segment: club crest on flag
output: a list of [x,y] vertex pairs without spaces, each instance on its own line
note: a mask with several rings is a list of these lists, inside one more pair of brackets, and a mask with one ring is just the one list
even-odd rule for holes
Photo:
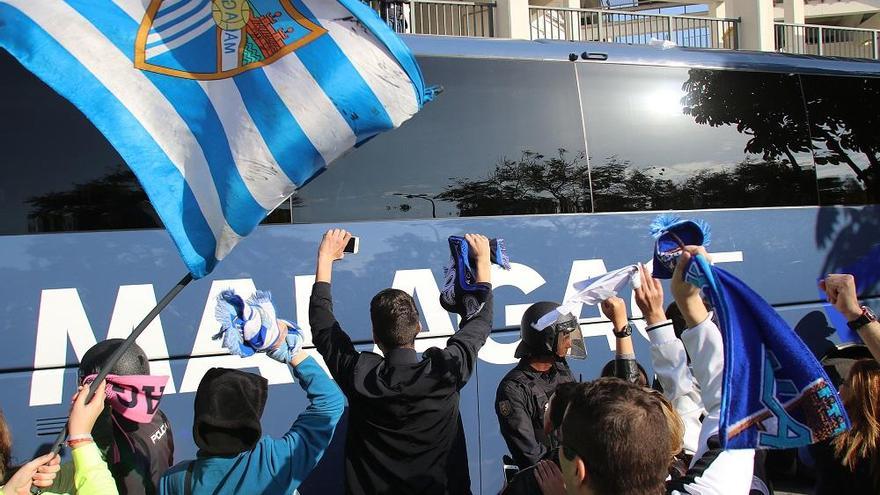
[[152,0],[140,25],[135,43],[135,67],[144,70],[188,79],[213,80],[228,78],[240,73],[270,64],[287,54],[307,44],[326,33],[325,29],[309,20],[288,0]]

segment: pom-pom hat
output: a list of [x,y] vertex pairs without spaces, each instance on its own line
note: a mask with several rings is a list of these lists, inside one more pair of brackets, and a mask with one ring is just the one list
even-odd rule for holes
[[685,220],[675,215],[664,214],[657,217],[650,225],[651,233],[656,238],[653,260],[652,277],[659,279],[671,279],[676,263],[682,252],[682,248],[687,245],[708,246],[711,239],[709,225],[702,221]]

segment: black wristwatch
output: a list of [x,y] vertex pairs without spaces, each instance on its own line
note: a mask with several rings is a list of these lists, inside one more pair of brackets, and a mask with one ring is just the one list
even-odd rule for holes
[[613,329],[612,332],[616,338],[623,338],[630,337],[633,332],[633,325],[631,322],[627,322],[623,329],[619,331]]
[[847,324],[850,329],[855,331],[860,329],[869,323],[877,321],[877,317],[873,311],[866,306],[861,306],[862,313],[859,317],[854,320],[848,322]]

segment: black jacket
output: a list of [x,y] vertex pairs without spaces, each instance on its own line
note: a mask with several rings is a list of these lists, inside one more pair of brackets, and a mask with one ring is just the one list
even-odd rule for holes
[[357,494],[468,494],[470,490],[466,445],[459,410],[459,392],[474,372],[478,352],[485,342],[491,329],[493,311],[491,291],[482,310],[473,318],[462,323],[459,331],[449,339],[445,349],[432,348],[425,351],[420,361],[414,349],[393,349],[384,357],[371,352],[358,352],[333,315],[330,284],[318,282],[314,285],[310,301],[309,315],[313,340],[334,378],[349,400],[349,417],[345,454],[346,492]]
[[816,480],[813,493],[817,495],[836,494],[860,495],[865,494],[875,494],[880,493],[880,487],[871,477],[871,459],[863,458],[857,463],[855,471],[851,471],[842,464],[834,452],[834,448],[829,440],[808,446],[809,450],[815,461]]
[[495,408],[502,435],[515,462],[521,468],[532,466],[546,456],[548,449],[543,428],[545,407],[558,384],[574,381],[571,371],[565,360],[558,360],[550,371],[544,373],[536,371],[528,364],[528,358],[523,358],[516,367],[505,375],[498,387],[496,394]]

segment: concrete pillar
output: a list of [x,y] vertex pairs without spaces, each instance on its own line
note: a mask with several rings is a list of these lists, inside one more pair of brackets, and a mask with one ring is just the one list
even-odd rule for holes
[[496,36],[501,38],[524,39],[530,39],[530,25],[529,4],[528,0],[496,0]]
[[[784,47],[777,47],[788,53],[806,53],[806,48],[804,45],[804,29],[799,27],[785,26],[783,30]],[[784,22],[790,24],[805,24],[804,0],[784,0],[783,6],[784,16]]]
[[[733,33],[731,32],[726,32],[723,25],[716,23],[713,32],[713,43],[712,48],[734,48],[735,44],[732,39]],[[707,16],[710,18],[727,18],[726,8],[726,4],[724,0],[720,1],[707,3],[708,9]]]
[[[581,32],[581,26],[580,22],[581,16],[580,12],[567,11],[563,17],[566,25],[566,40],[579,41],[585,39]],[[581,0],[561,0],[561,8],[577,9],[581,8]]]
[[739,36],[740,48],[748,50],[775,51],[774,32],[774,17],[773,2],[769,0],[727,0],[725,9],[728,17],[737,17],[741,19]]
[[805,9],[803,0],[784,0],[783,6],[784,14],[784,22],[788,23],[803,24],[805,23]]

